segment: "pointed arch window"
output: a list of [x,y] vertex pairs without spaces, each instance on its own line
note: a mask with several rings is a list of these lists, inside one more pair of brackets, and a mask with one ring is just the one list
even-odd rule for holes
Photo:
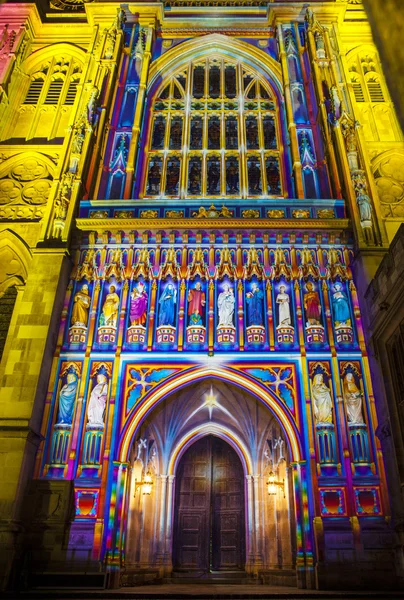
[[216,55],[194,62],[183,68],[162,83],[153,101],[148,142],[145,146],[147,154],[147,167],[142,188],[142,196],[163,198],[210,197],[233,197],[237,198],[282,196],[282,170],[279,148],[279,114],[275,95],[265,79],[246,65]]
[[373,76],[366,79],[367,83],[368,92],[369,92],[370,101],[375,103],[384,102],[384,97],[379,77]]
[[371,51],[367,54],[363,53],[353,55],[349,60],[349,66],[350,80],[352,85],[353,99],[357,103],[358,117],[363,126],[364,136],[367,141],[397,141],[402,139],[402,134],[394,114],[394,109],[386,85],[377,53]]
[[64,137],[69,121],[71,113],[71,108],[74,104],[78,95],[80,81],[82,73],[82,64],[76,57],[56,55],[35,67],[35,71],[28,73],[29,78],[26,89],[18,90],[19,98],[17,111],[13,105],[10,109],[12,117],[6,120],[2,134],[2,138],[16,137],[30,139],[38,136],[44,138]]

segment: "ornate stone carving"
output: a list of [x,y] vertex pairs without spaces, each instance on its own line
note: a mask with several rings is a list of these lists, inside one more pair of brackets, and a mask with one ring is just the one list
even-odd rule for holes
[[84,5],[93,1],[94,0],[50,0],[50,8],[56,10],[74,12],[84,12]]
[[404,214],[404,154],[393,154],[389,153],[383,160],[383,156],[375,158],[374,162],[373,173],[379,196],[383,212],[386,217],[402,217]]
[[208,209],[202,206],[198,210],[193,212],[192,215],[195,218],[215,218],[220,217],[231,218],[234,216],[234,212],[223,205],[221,209],[217,209],[213,203]]
[[42,217],[44,211],[40,211],[33,209],[28,209],[27,205],[40,206],[44,206],[47,202],[51,188],[52,182],[50,173],[46,163],[38,158],[24,157],[21,161],[14,164],[9,171],[5,170],[6,175],[0,181],[0,206],[3,207],[7,206],[7,210],[4,209],[0,210],[0,218],[23,219],[37,219]]

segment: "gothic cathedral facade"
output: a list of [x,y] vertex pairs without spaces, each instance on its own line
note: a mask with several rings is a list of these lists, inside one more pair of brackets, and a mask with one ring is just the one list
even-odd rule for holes
[[0,417],[2,464],[1,576],[4,586],[28,578],[28,585],[46,585],[47,577],[62,585],[82,572],[93,585],[127,586],[146,581],[211,579],[229,572],[245,581],[313,588],[395,584],[402,577],[390,487],[378,424],[385,406],[366,345],[368,323],[363,310],[365,291],[404,217],[404,143],[368,24],[359,0],[297,2],[169,0],[127,3],[69,0],[3,4],[0,9],[0,277],[2,344]]

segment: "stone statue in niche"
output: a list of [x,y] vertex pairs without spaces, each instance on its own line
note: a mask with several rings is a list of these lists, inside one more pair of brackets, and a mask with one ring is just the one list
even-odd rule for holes
[[148,188],[147,193],[152,194],[158,194],[160,190],[160,186],[161,168],[160,164],[157,162],[153,162],[149,168],[148,179]]
[[188,309],[189,325],[196,326],[203,326],[203,319],[206,302],[206,295],[202,288],[201,284],[198,280],[195,284],[194,288],[191,288],[188,293]]
[[68,373],[66,379],[66,384],[62,386],[59,395],[58,410],[58,414],[56,422],[57,425],[64,424],[71,425],[73,416],[74,406],[78,384],[78,378],[76,373]]
[[74,137],[73,137],[71,150],[73,154],[79,155],[81,154],[85,138],[85,124],[83,121],[78,127],[74,134]]
[[365,192],[362,188],[357,195],[357,204],[359,209],[360,217],[361,222],[364,227],[372,227],[372,208],[369,196]]
[[313,283],[309,281],[306,285],[307,292],[304,296],[304,304],[306,320],[306,326],[309,327],[313,325],[321,325],[321,304],[319,295],[315,288]]
[[107,400],[108,388],[108,382],[106,374],[99,373],[97,376],[97,382],[92,391],[90,396],[87,413],[88,419],[88,423],[91,425],[104,425],[104,414]]
[[280,285],[279,292],[276,297],[276,302],[279,306],[279,325],[284,326],[290,326],[291,324],[290,303],[290,299],[289,294],[286,293],[286,285]]
[[220,172],[219,167],[217,162],[211,162],[208,167],[208,194],[215,194],[221,191],[217,189],[220,182]]
[[71,319],[71,326],[81,326],[86,328],[88,323],[88,313],[91,299],[88,293],[88,285],[84,283],[80,290],[75,294],[74,298],[74,302]]
[[246,300],[248,311],[248,326],[263,326],[263,301],[264,295],[258,284],[256,282],[252,282],[251,286],[251,290],[246,294]]
[[333,408],[331,394],[329,387],[324,382],[324,377],[322,373],[314,375],[311,389],[313,405],[314,417],[317,424],[324,423],[332,423],[332,412]]
[[325,53],[325,44],[323,35],[320,31],[316,31],[314,36],[315,40],[316,49],[316,53],[318,58],[325,58],[326,54]]
[[173,327],[175,323],[175,311],[177,296],[177,290],[172,283],[168,283],[164,289],[159,300],[160,309],[159,312],[159,326],[169,326]]
[[351,320],[348,299],[345,293],[344,293],[342,284],[340,282],[336,282],[333,287],[334,291],[332,295],[332,303],[334,311],[334,320],[336,326],[340,325],[344,325],[351,326]]
[[130,299],[130,316],[131,326],[139,325],[144,326],[146,322],[147,313],[148,297],[144,284],[140,281],[133,289]]
[[116,328],[117,324],[119,307],[120,300],[118,295],[116,292],[116,287],[113,285],[111,285],[102,308],[102,311],[100,319],[100,327],[112,327]]
[[343,392],[348,422],[352,424],[363,424],[364,422],[362,411],[362,393],[357,387],[353,373],[348,372],[343,381]]
[[228,193],[232,194],[234,193],[238,193],[239,189],[239,183],[238,166],[235,161],[230,160],[226,171],[227,189]]
[[219,294],[218,299],[218,308],[219,322],[218,327],[233,327],[233,319],[235,307],[235,298],[234,294],[233,289],[228,283],[224,283],[223,287],[223,291]]

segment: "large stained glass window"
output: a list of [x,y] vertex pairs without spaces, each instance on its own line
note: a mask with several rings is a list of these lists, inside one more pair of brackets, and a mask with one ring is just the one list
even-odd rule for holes
[[163,82],[154,99],[147,147],[147,167],[142,188],[144,197],[175,198],[197,197],[238,198],[276,197],[282,195],[282,176],[281,172],[279,118],[276,99],[269,85],[260,75],[244,65],[219,57],[211,57],[192,63]]

